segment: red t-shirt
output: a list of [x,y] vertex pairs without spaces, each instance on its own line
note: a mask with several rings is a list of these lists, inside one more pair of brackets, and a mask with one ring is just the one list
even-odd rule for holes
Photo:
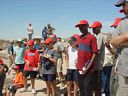
[[30,63],[28,68],[28,65],[26,64],[25,63],[24,70],[27,71],[31,71],[33,70],[29,68],[36,68],[38,67],[39,57],[38,51],[36,49],[32,50],[27,49],[24,56],[24,60],[30,61],[28,62]]
[[[79,41],[78,48],[78,60],[76,65],[77,69],[82,71],[82,69],[86,62],[89,62],[87,61],[91,60],[93,53],[97,53],[98,51],[97,45],[97,41],[94,35],[93,35],[89,33],[90,34],[88,34],[80,39]],[[92,65],[93,65],[94,67],[95,63],[94,61]]]

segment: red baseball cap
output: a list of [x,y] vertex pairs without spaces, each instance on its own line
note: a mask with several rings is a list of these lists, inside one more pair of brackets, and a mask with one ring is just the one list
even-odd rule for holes
[[1,58],[0,59],[0,64],[3,64],[3,62]]
[[102,27],[102,26],[101,22],[97,21],[93,22],[93,23],[90,27],[90,28],[101,27]]
[[79,27],[81,25],[89,25],[88,21],[84,20],[82,20],[74,27]]
[[18,66],[14,66],[13,69],[16,70],[20,70],[20,67]]
[[117,18],[116,18],[114,22],[110,27],[114,27],[118,26],[119,22],[123,19],[119,17]]
[[34,40],[29,40],[27,43],[27,45],[34,45]]
[[81,38],[80,37],[78,34],[74,34],[73,37],[75,37],[77,40]]
[[49,44],[53,42],[53,39],[51,38],[47,38],[45,42],[44,42],[46,45]]

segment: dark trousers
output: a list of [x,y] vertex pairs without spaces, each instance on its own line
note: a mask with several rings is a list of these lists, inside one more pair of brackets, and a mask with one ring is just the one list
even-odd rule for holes
[[2,93],[3,88],[4,84],[4,83],[6,76],[5,74],[1,74],[0,77],[0,96],[3,96]]
[[25,64],[15,64],[15,65],[20,67],[20,70],[23,74],[24,65]]
[[110,90],[109,89],[110,85],[109,87],[110,83],[110,78],[112,66],[106,66],[108,67],[104,67],[102,73],[102,85],[103,93],[105,93],[105,96],[110,96]]
[[101,83],[102,85],[101,71],[96,70],[92,72],[87,75],[80,75],[79,73],[78,78],[78,82],[80,90],[80,96],[93,96],[93,91],[95,94],[95,96],[101,96]]

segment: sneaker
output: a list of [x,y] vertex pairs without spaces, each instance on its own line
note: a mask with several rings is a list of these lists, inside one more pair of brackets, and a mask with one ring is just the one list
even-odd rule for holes
[[27,88],[23,88],[19,91],[22,92],[28,91],[27,90]]
[[36,91],[37,90],[33,89],[30,91],[34,94],[36,94]]

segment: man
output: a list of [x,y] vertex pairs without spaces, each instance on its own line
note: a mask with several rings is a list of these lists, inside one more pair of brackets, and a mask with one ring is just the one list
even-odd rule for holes
[[[94,90],[96,91],[96,96],[101,96],[101,89],[102,75],[101,73],[103,69],[103,66],[105,54],[105,46],[104,41],[105,43],[104,39],[104,35],[101,31],[102,25],[99,21],[96,21],[89,27],[92,28],[93,33],[96,34],[98,49],[98,56],[97,54],[95,61],[96,59],[96,63],[95,72],[94,72],[96,77],[94,81],[95,81],[94,85],[95,83],[94,88],[95,86]],[[106,76],[102,77],[105,78],[105,77]],[[104,90],[106,89],[104,88],[103,88]]]
[[93,35],[89,32],[88,31],[89,25],[87,21],[86,20],[82,20],[74,27],[78,27],[80,31],[83,34],[80,37],[80,41],[79,39],[77,46],[78,44],[78,58],[76,66],[79,73],[78,80],[80,91],[80,96],[93,96],[92,92],[93,90],[92,85],[93,87],[92,83],[94,78],[94,68],[95,64],[94,60],[98,51],[97,46],[97,41],[94,35]]
[[117,69],[118,76],[119,78],[118,77],[119,81],[119,85],[118,89],[117,96],[127,96],[128,94],[128,90],[127,92],[128,88],[128,58],[127,60],[128,52],[128,45],[127,47],[128,43],[128,0],[122,0],[117,3],[116,4],[117,7],[121,7],[122,5],[122,9],[125,15],[125,16],[120,22],[117,28],[116,29],[117,36],[113,37],[111,41],[109,42],[113,45],[120,48],[120,54],[119,52],[117,60],[116,64],[115,69]]
[[28,30],[28,38],[29,40],[32,39],[33,31],[32,25],[33,24],[29,23],[29,26],[27,30]]
[[58,52],[57,65],[57,74],[59,81],[60,82],[62,87],[64,87],[64,78],[62,70],[63,68],[62,67],[63,61],[63,57],[62,53],[64,52],[64,47],[61,41],[61,39],[59,36],[58,39],[55,35],[55,37],[52,37],[54,42],[54,49]]

